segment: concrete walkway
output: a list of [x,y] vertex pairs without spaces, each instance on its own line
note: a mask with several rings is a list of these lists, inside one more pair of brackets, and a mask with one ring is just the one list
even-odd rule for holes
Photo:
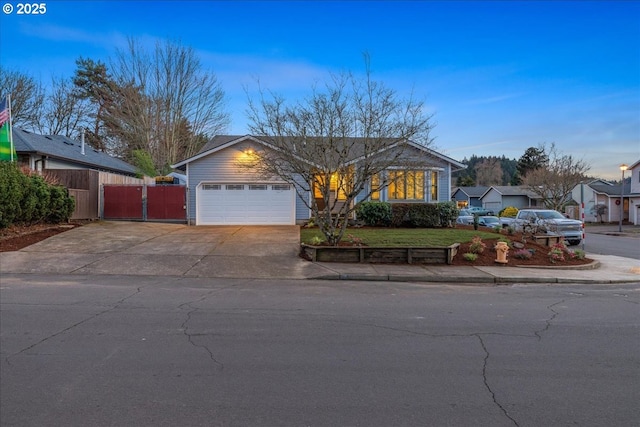
[[210,278],[281,279],[324,279],[429,282],[447,282],[489,284],[528,283],[627,283],[640,282],[640,261],[616,256],[588,255],[599,262],[588,270],[571,268],[557,269],[507,267],[500,266],[484,267],[435,265],[431,266],[363,264],[312,263],[298,257],[299,233],[297,226],[189,226],[177,224],[102,221],[86,225],[57,235],[19,251],[0,253],[0,271],[4,274],[13,273],[156,276],[176,276]]

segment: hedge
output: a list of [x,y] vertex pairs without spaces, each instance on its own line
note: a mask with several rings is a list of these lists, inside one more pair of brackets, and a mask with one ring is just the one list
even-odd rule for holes
[[29,223],[45,221],[55,223],[68,221],[74,211],[75,205],[74,199],[70,197],[66,188],[49,184],[40,175],[24,175],[15,163],[0,162],[0,228],[5,228],[15,223]]
[[448,227],[454,224],[458,214],[458,210],[454,202],[428,203],[398,203],[376,202],[364,202],[357,208],[357,213],[358,219],[363,221],[366,225],[373,226],[411,227],[424,228]]

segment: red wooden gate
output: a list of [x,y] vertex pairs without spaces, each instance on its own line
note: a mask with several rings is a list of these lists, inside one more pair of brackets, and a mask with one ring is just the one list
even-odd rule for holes
[[104,190],[103,219],[119,219],[140,220],[144,220],[143,211],[143,185],[104,185]]
[[178,185],[162,185],[158,186],[138,185],[104,185],[103,200],[103,218],[110,220],[131,220],[178,221],[182,222],[186,221],[186,187]]
[[149,220],[186,220],[186,194],[184,186],[172,185],[161,185],[159,186],[147,186],[147,191],[146,218]]

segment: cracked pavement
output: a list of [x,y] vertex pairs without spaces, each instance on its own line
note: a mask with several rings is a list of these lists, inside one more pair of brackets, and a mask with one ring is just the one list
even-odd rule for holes
[[637,402],[640,398],[639,292],[637,284],[613,286],[539,285],[496,287],[427,286],[409,283],[377,282],[211,279],[175,277],[4,274],[0,291],[0,425],[48,425],[54,418],[59,425],[223,425],[404,426],[447,425],[508,426],[569,425],[631,425],[640,418]]

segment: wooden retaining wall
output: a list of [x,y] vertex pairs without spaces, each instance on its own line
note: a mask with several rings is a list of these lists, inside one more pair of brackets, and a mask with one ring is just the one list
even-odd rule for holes
[[370,247],[321,246],[301,245],[303,255],[308,259],[315,262],[372,263],[411,264],[451,264],[460,244],[457,243],[450,246],[444,247]]

